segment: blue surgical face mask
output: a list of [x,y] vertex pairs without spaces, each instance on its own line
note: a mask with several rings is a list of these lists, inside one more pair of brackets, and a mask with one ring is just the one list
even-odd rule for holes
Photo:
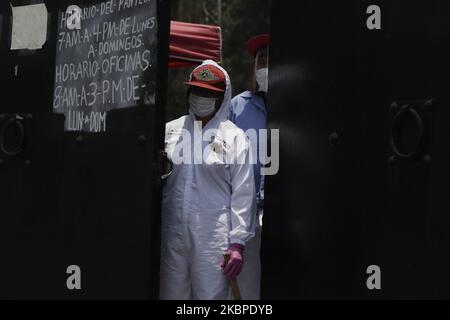
[[198,117],[201,118],[206,118],[212,115],[216,110],[216,105],[217,99],[213,98],[211,98],[201,97],[191,93],[188,100],[190,108],[190,111]]

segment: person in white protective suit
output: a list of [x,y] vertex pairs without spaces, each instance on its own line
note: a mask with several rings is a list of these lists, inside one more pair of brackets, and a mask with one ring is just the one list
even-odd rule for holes
[[[251,145],[243,131],[227,120],[232,96],[231,81],[226,71],[213,61],[208,60],[192,72],[190,81],[186,83],[189,87],[188,97],[189,115],[167,124],[165,141],[167,154],[173,165],[173,172],[166,182],[163,192],[162,217],[162,235],[160,281],[160,300],[225,300],[232,299],[229,281],[237,278],[243,267],[245,246],[255,234],[256,216],[256,196],[253,167],[251,163]],[[224,260],[224,253],[229,253],[231,259],[227,264]]]

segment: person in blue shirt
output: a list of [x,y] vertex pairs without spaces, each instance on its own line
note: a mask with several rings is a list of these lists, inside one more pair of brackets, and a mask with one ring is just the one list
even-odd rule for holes
[[246,264],[238,280],[241,292],[242,298],[246,300],[260,300],[261,268],[260,254],[261,244],[261,236],[262,220],[264,212],[264,176],[260,174],[262,166],[260,156],[261,143],[267,144],[267,141],[260,141],[260,130],[267,130],[267,104],[268,82],[268,65],[270,36],[267,34],[252,37],[247,43],[246,48],[248,52],[254,59],[253,89],[240,94],[233,98],[231,105],[229,119],[241,129],[247,133],[251,132],[257,134],[252,137],[248,134],[252,144],[253,154],[257,156],[257,164],[254,165],[254,174],[255,180],[258,211],[258,219],[259,224],[256,229],[256,235],[247,245],[246,251],[244,257]]

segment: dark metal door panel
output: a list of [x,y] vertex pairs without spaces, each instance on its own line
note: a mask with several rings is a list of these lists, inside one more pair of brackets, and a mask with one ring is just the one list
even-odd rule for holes
[[[158,154],[163,144],[165,93],[166,89],[170,1],[158,1],[159,45],[157,72],[156,105],[116,110],[108,113],[106,133],[96,134],[64,132],[64,116],[51,114],[54,75],[56,12],[77,1],[63,2],[45,1],[50,14],[51,28],[49,39],[44,48],[35,52],[13,52],[2,42],[2,81],[10,84],[0,104],[0,114],[32,114],[26,125],[27,138],[26,151],[16,156],[0,155],[4,160],[0,168],[0,261],[0,298],[75,299],[140,299],[157,298],[158,293],[160,197]],[[74,264],[81,268],[82,290],[69,291],[66,286],[67,268]],[[10,16],[10,9],[2,5],[0,15]],[[16,65],[20,68],[16,77],[13,72]],[[75,4],[87,4],[93,1],[79,1]]]
[[[286,10],[286,3],[272,3],[271,82],[269,109],[271,128],[280,130],[281,159],[280,172],[277,176],[267,178],[267,204],[264,226],[263,253],[263,297],[268,298],[307,298],[349,296],[353,290],[344,288],[356,273],[353,253],[358,247],[359,229],[348,229],[348,222],[359,219],[352,208],[353,204],[345,200],[355,175],[340,169],[350,160],[349,166],[356,160],[351,157],[347,159],[341,149],[344,116],[351,103],[348,98],[353,89],[353,79],[347,83],[343,91],[344,77],[354,69],[354,53],[352,49],[354,20],[344,19],[338,21],[338,17],[351,15],[355,8],[350,4],[327,2],[327,9],[311,1],[300,1],[298,10]],[[296,21],[296,37],[292,39],[287,21]]]
[[[448,124],[446,80],[449,70],[448,53],[449,23],[445,13],[449,6],[445,1],[378,1],[382,14],[382,29],[373,31],[366,29],[368,1],[350,1],[345,3],[301,1],[298,10],[289,10],[286,2],[272,2],[272,24],[270,110],[271,127],[281,130],[281,170],[279,175],[267,178],[265,227],[263,239],[263,289],[265,298],[421,298],[448,297],[449,278],[445,271],[450,261],[444,253],[449,249],[447,208],[449,204],[445,195],[449,146],[445,128]],[[404,158],[396,156],[391,142],[394,119],[398,112],[390,107],[394,102],[418,110],[424,125],[423,148],[412,157]],[[407,148],[415,145],[418,134],[416,120],[407,118],[401,125],[400,143]],[[382,291],[368,291],[366,268],[376,264],[382,269]]]

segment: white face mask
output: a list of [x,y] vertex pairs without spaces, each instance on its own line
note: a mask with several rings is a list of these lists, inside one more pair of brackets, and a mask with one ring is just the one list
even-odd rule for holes
[[259,87],[259,91],[261,91],[267,93],[268,93],[268,79],[269,69],[267,68],[261,68],[263,69],[258,69],[256,72],[256,81]]
[[216,101],[218,101],[214,98],[210,98],[202,97],[195,95],[191,93],[188,100],[190,107],[191,112],[200,118],[205,118],[211,116],[216,110]]

